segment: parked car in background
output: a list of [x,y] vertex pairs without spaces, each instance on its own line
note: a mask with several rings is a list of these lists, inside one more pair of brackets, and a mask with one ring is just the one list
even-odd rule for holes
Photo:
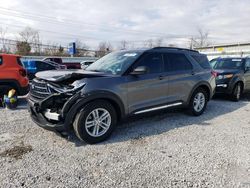
[[81,69],[81,66],[79,62],[72,62],[68,63],[70,62],[67,63],[63,62],[62,58],[54,57],[48,57],[46,58],[45,58],[41,61],[51,61],[57,63],[61,65],[65,65],[67,68],[68,69]]
[[66,69],[66,67],[67,66],[63,65],[50,61],[39,61],[30,60],[26,61],[23,61],[23,64],[25,68],[27,71],[28,78],[31,80],[34,78],[36,73],[41,71],[52,70],[57,70]]
[[207,103],[214,94],[215,84],[215,75],[212,70],[208,60],[206,56],[196,51],[185,49],[165,47],[160,47],[147,50],[137,50],[113,52],[96,61],[84,70],[47,71],[38,73],[32,83],[28,102],[32,120],[43,128],[60,132],[66,132],[73,128],[78,138],[89,143],[95,143],[103,141],[111,135],[118,121],[128,116],[140,114],[168,108],[186,107],[192,115],[198,116],[202,114],[206,108]]
[[82,61],[80,62],[81,66],[81,69],[85,69],[90,65],[95,62],[90,60],[84,60],[86,61]]
[[28,80],[26,71],[24,68],[22,62],[21,64],[20,56],[16,55],[4,54],[0,54],[0,95],[7,94],[8,90],[15,89],[18,95],[24,95],[28,93],[29,89],[29,80]]
[[210,64],[213,68],[219,58],[215,58],[211,60],[210,59]]
[[221,93],[230,95],[232,100],[235,101],[239,101],[241,96],[244,92],[250,91],[250,58],[235,58],[231,57],[233,58],[218,58],[213,66],[214,71],[217,73],[216,84],[216,93]]

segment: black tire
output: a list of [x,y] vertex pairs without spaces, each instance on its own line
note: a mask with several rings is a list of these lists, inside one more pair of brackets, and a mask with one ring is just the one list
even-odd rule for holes
[[[208,94],[206,90],[202,88],[197,88],[192,95],[191,100],[190,98],[189,108],[189,112],[190,114],[195,116],[199,116],[203,114],[206,108],[208,100]],[[204,103],[203,107],[199,110],[198,111],[195,107],[195,102],[194,102],[196,97],[199,93],[200,94],[204,96]]]
[[235,85],[231,95],[231,100],[237,102],[240,100],[242,92],[242,85],[240,83],[236,83],[236,85]]
[[[113,106],[108,102],[104,100],[99,100],[88,103],[78,114],[77,114],[74,122],[73,125],[74,130],[77,137],[81,140],[87,142],[85,143],[93,144],[101,142],[107,139],[112,133],[116,125],[117,121],[117,115],[115,110]],[[102,109],[106,110],[109,114],[111,118],[111,123],[108,129],[107,130],[103,135],[99,136],[93,136],[88,133],[86,125],[86,120],[91,116],[91,112],[92,112],[97,109]],[[100,125],[97,126],[100,127],[102,126]],[[99,131],[100,128],[98,128]],[[94,125],[93,128],[94,130]]]
[[12,87],[13,86],[4,85],[0,85],[0,95],[7,95],[8,93],[8,91],[12,90],[10,89],[15,89],[17,93],[17,91],[16,88]]

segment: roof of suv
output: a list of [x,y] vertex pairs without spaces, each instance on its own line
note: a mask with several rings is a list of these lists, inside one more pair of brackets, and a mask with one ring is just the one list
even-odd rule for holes
[[171,47],[155,47],[149,50],[155,51],[155,50],[159,51],[157,50],[162,51],[168,50],[169,52],[169,50],[178,51],[182,51],[191,52],[200,53],[198,51],[190,49],[183,48]]
[[152,48],[143,48],[132,50],[123,50],[121,51],[128,52],[152,52],[161,51],[159,52],[168,51],[175,51],[188,52],[195,53],[199,53],[198,51],[190,49],[183,48],[171,47],[156,47]]

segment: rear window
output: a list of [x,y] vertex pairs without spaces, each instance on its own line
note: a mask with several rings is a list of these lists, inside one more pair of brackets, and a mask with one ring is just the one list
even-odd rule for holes
[[18,64],[23,67],[23,65],[19,57],[16,59]]
[[4,64],[3,63],[1,55],[0,58],[0,65]]
[[211,67],[211,66],[206,56],[202,55],[191,55],[191,56],[202,68],[206,69],[210,69]]

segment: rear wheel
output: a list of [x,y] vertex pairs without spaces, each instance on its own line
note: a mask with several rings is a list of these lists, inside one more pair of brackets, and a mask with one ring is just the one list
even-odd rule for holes
[[238,102],[240,100],[242,92],[242,87],[240,83],[237,83],[234,88],[232,93],[231,98],[233,101]]
[[189,106],[189,111],[192,115],[197,116],[202,115],[205,110],[207,105],[208,99],[208,94],[203,88],[199,88],[197,89],[196,89],[191,98]]
[[85,106],[77,115],[74,122],[73,126],[76,134],[78,138],[88,143],[92,144],[97,143],[103,141],[109,137],[112,133],[115,127],[117,120],[117,116],[114,108],[111,104],[106,101],[102,100],[98,100],[90,103]]

